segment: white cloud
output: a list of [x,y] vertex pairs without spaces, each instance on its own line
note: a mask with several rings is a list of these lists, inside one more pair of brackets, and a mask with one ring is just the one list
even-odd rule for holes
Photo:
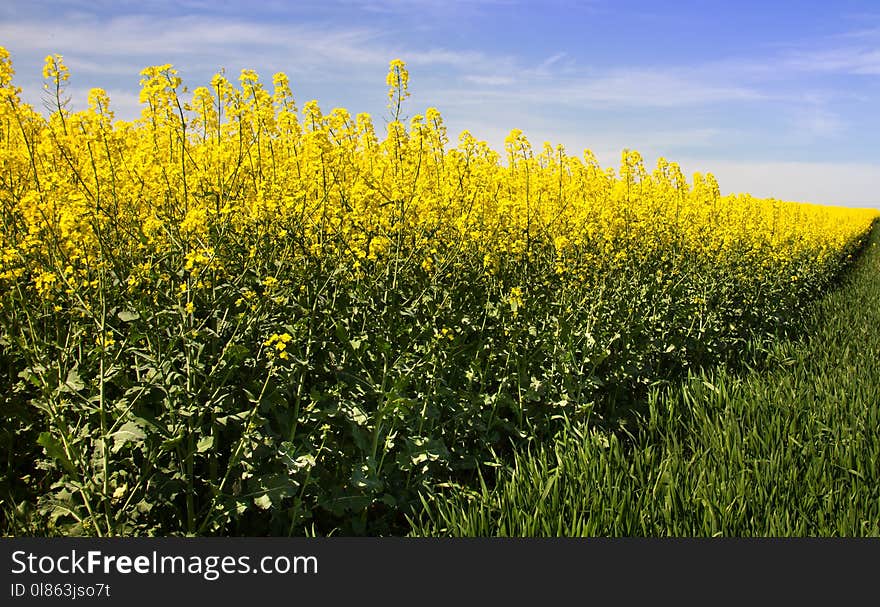
[[845,121],[837,114],[820,105],[811,105],[806,107],[796,108],[790,113],[790,120],[792,127],[792,141],[804,144],[823,139],[838,137],[844,132],[847,126]]
[[711,103],[737,101],[752,101],[765,99],[765,95],[758,91],[749,87],[716,83],[673,70],[659,71],[640,69],[627,69],[600,76],[593,81],[585,80],[573,83],[561,91],[565,99],[580,103],[587,103],[634,106],[667,107],[697,105]]
[[480,86],[501,86],[514,84],[518,81],[511,76],[495,75],[485,75],[487,76],[467,74],[463,78],[464,81]]
[[178,16],[157,16],[140,14],[101,19],[90,16],[71,17],[60,22],[26,21],[0,23],[0,39],[13,53],[13,59],[22,54],[41,57],[51,53],[61,53],[74,73],[135,77],[144,66],[170,62],[185,71],[214,70],[222,66],[268,67],[284,71],[290,75],[303,74],[320,79],[322,72],[338,80],[341,73],[347,79],[362,73],[365,68],[383,70],[392,58],[402,57],[410,66],[441,66],[479,74],[487,70],[499,68],[514,72],[515,62],[509,57],[488,55],[477,51],[442,48],[414,48],[391,38],[386,32],[366,27],[341,27],[311,24],[267,23],[214,17]]
[[472,11],[487,7],[507,7],[517,4],[519,0],[345,0],[346,4],[365,10],[380,13],[389,13],[398,14],[403,11],[427,12],[433,15],[439,14],[460,13],[464,11]]
[[784,162],[721,161],[715,160],[686,158],[679,162],[686,171],[712,172],[716,177],[724,193],[749,193],[758,197],[771,197],[784,200],[846,206],[867,206],[880,209],[880,199],[876,193],[877,176],[880,172],[880,164],[861,163]]
[[[306,75],[312,80],[331,79],[338,81],[371,78],[383,70],[390,58],[401,57],[410,65],[415,81],[419,67],[450,69],[459,78],[443,77],[438,95],[456,103],[539,104],[584,107],[664,108],[687,107],[720,102],[763,100],[767,97],[756,89],[709,77],[698,69],[665,68],[661,70],[639,68],[593,71],[576,68],[565,51],[558,51],[536,65],[527,65],[514,56],[436,47],[422,48],[393,39],[388,33],[365,27],[341,27],[233,20],[219,17],[173,16],[134,14],[106,19],[80,15],[57,21],[36,20],[0,23],[0,38],[13,52],[39,56],[56,52],[63,54],[74,75],[128,76],[133,81],[144,66],[171,61],[184,73],[212,71],[224,66],[282,70],[294,77]],[[382,0],[379,4],[397,7],[397,0]],[[471,85],[459,90],[452,90],[455,82]],[[437,73],[430,74],[421,81],[438,80]]]
[[376,34],[361,28],[335,30],[305,26],[250,23],[190,16],[163,18],[144,15],[132,15],[101,20],[90,17],[72,18],[59,23],[32,21],[0,24],[0,36],[5,44],[19,52],[55,52],[88,58],[148,58],[151,63],[162,62],[162,56],[182,55],[230,57],[252,49],[286,49],[292,51],[307,51],[322,57],[357,63],[371,63],[378,59],[368,43]]
[[[560,50],[532,67],[511,56],[464,49],[422,48],[395,40],[388,33],[365,27],[341,27],[235,20],[218,17],[131,14],[107,19],[79,15],[56,21],[36,20],[0,23],[0,38],[15,54],[24,53],[41,56],[55,52],[63,54],[74,73],[134,77],[146,65],[170,62],[187,71],[213,70],[223,66],[263,66],[284,71],[291,75],[305,74],[318,79],[323,71],[333,78],[357,68],[383,69],[391,58],[401,57],[412,67],[443,67],[458,71],[461,82],[492,87],[508,85],[503,102],[547,102],[570,105],[645,107],[669,108],[719,102],[759,100],[766,96],[753,88],[709,78],[698,70],[662,69],[575,70],[568,54]],[[480,91],[470,87],[455,94],[465,97],[486,96],[486,101],[494,101],[493,91]],[[395,0],[382,0],[381,5],[398,6]]]
[[794,54],[784,61],[784,65],[790,68],[803,71],[834,72],[845,73],[857,75],[880,75],[880,47],[860,47],[858,48],[843,48],[837,49],[801,52]]
[[641,108],[667,108],[747,101],[765,101],[771,98],[757,89],[745,86],[721,84],[676,70],[658,71],[637,68],[633,69],[620,69],[605,73],[570,75],[548,79],[533,71],[523,70],[516,74],[500,73],[468,74],[462,78],[468,82],[493,86],[511,85],[502,90],[449,90],[446,97],[468,103],[495,103],[503,105],[523,103],[586,107]]
[[397,50],[398,55],[410,66],[416,66],[445,65],[467,70],[478,69],[484,69],[488,66],[496,66],[500,62],[508,65],[513,61],[509,58],[503,57],[490,57],[483,53],[471,51],[455,51],[441,48],[424,51],[411,50]]

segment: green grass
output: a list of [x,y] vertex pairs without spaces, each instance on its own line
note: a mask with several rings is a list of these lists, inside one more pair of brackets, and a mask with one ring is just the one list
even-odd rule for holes
[[676,385],[652,391],[638,420],[614,432],[583,424],[569,424],[552,444],[536,444],[513,455],[476,487],[444,486],[423,497],[425,510],[412,521],[412,534],[422,536],[880,536],[880,229],[875,228],[864,253],[844,278],[841,285],[817,301],[803,324],[803,335],[775,343],[760,363],[746,363],[738,371],[726,366],[692,373]]

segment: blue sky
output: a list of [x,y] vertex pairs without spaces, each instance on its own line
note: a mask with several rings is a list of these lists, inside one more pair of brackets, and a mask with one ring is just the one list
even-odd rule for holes
[[288,74],[299,105],[316,98],[325,111],[340,106],[373,114],[378,126],[386,115],[384,79],[390,59],[403,58],[410,71],[412,95],[404,112],[411,116],[433,105],[442,112],[453,141],[464,128],[499,149],[511,128],[521,128],[537,149],[545,141],[564,144],[570,154],[592,149],[605,166],[617,166],[622,148],[637,149],[652,168],[659,156],[679,162],[687,173],[713,171],[725,193],[749,192],[757,196],[830,204],[880,207],[880,5],[877,1],[653,2],[630,0],[403,0],[205,1],[7,0],[0,6],[0,44],[9,50],[27,101],[40,105],[42,60],[48,53],[61,53],[71,70],[70,91],[75,106],[83,107],[89,87],[105,87],[120,118],[137,116],[138,72],[147,65],[173,63],[190,88],[205,84],[221,66],[234,79],[242,68],[254,69],[268,82],[277,70]]

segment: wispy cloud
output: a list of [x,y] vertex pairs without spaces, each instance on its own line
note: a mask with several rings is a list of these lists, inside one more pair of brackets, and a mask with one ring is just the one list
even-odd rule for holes
[[463,81],[480,86],[487,86],[491,87],[498,86],[511,85],[516,83],[517,79],[511,76],[495,75],[488,75],[484,76],[480,75],[467,74],[463,76]]
[[807,51],[795,53],[782,63],[791,69],[806,71],[827,72],[836,72],[859,75],[880,75],[880,44],[876,47],[860,47],[840,48],[828,50]]
[[[507,87],[502,90],[469,91],[472,102],[495,102],[505,104],[513,102],[526,102],[576,107],[653,108],[685,107],[719,103],[768,100],[767,94],[753,87],[702,80],[698,75],[690,76],[677,70],[657,71],[634,68],[595,73],[566,74],[549,83],[533,71],[526,70],[515,75],[504,75],[499,73],[469,74],[463,77],[466,82]],[[450,92],[450,97],[464,99],[466,91]]]
[[694,77],[678,70],[657,71],[638,68],[617,70],[608,74],[601,75],[594,79],[586,79],[570,84],[563,92],[565,97],[577,103],[608,104],[632,106],[666,107],[696,105],[710,103],[738,101],[752,101],[764,99],[765,95],[752,87],[708,81],[698,76]]
[[439,47],[417,48],[389,38],[387,32],[368,27],[343,27],[314,24],[269,23],[216,17],[178,16],[156,16],[140,14],[101,19],[91,16],[71,17],[57,24],[38,21],[0,22],[0,38],[13,52],[43,55],[56,52],[64,55],[69,67],[85,74],[137,74],[144,66],[186,58],[185,69],[194,70],[232,65],[266,66],[293,74],[308,73],[313,76],[322,71],[337,74],[355,67],[382,69],[391,58],[402,57],[412,66],[441,66],[480,73],[497,68],[512,70],[515,62],[506,56],[490,56],[482,52],[467,49],[455,50]]
[[837,33],[817,42],[813,41],[791,51],[781,58],[780,65],[786,69],[809,72],[839,73],[857,75],[880,75],[880,15],[861,15],[853,18],[858,22],[858,26]]
[[866,206],[880,209],[880,198],[875,194],[865,194],[876,192],[876,177],[880,172],[880,164],[864,163],[796,162],[712,161],[708,166],[705,159],[684,158],[679,161],[686,170],[710,170],[717,178],[724,193],[736,193],[747,192],[759,197],[767,197],[804,202],[849,206]]
[[[323,72],[332,79],[355,68],[382,69],[392,57],[403,57],[413,69],[441,67],[452,71],[443,78],[445,90],[456,82],[472,85],[455,93],[459,100],[492,101],[530,103],[547,103],[572,106],[643,107],[667,108],[736,101],[765,100],[765,94],[751,86],[708,79],[698,71],[675,68],[652,70],[641,68],[620,68],[613,70],[578,69],[566,51],[558,51],[533,65],[513,56],[470,49],[453,49],[396,40],[377,28],[262,22],[217,17],[132,14],[108,19],[72,14],[62,21],[30,20],[0,23],[0,38],[16,53],[43,54],[61,52],[75,73],[135,76],[145,65],[186,60],[185,71],[201,71],[233,66],[257,67],[320,78]],[[377,4],[394,6],[397,0],[382,0]],[[67,2],[73,10],[81,3]],[[418,0],[429,5],[433,0]]]
[[863,39],[868,38],[868,39],[880,37],[880,26],[876,27],[869,27],[843,32],[835,36],[840,39]]
[[316,60],[327,58],[353,63],[370,63],[378,60],[369,42],[376,36],[375,32],[363,28],[331,29],[312,26],[278,25],[189,16],[159,18],[146,15],[131,15],[104,20],[88,17],[73,18],[58,24],[35,21],[0,24],[0,35],[7,45],[19,51],[42,52],[59,52],[85,58],[106,57],[149,58],[154,62],[168,55],[216,56],[227,57],[252,50],[281,48],[293,51],[309,51]]
[[791,113],[790,117],[794,138],[804,143],[811,142],[818,139],[826,139],[840,136],[847,127],[846,122],[836,113],[820,105],[795,108]]
[[475,11],[490,8],[508,7],[520,3],[521,0],[345,0],[345,4],[374,12],[392,14],[398,14],[402,11],[416,11],[435,15],[439,13],[454,13],[459,14],[464,11]]

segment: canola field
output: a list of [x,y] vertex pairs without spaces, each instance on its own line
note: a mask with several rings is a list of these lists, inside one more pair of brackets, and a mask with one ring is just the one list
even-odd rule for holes
[[284,73],[266,83],[248,69],[233,83],[222,74],[188,93],[172,65],[150,67],[141,72],[141,118],[118,122],[106,92],[92,88],[85,111],[71,111],[66,100],[67,70],[60,55],[47,57],[43,73],[50,110],[42,113],[21,101],[9,53],[0,48],[0,364],[2,372],[0,445],[6,455],[0,478],[1,528],[8,533],[111,535],[400,534],[426,486],[472,478],[479,464],[516,445],[550,437],[564,422],[613,419],[648,390],[694,368],[735,360],[747,343],[777,339],[858,254],[878,212],[722,194],[712,174],[685,176],[679,166],[662,158],[651,171],[636,151],[624,150],[619,169],[603,168],[588,150],[579,156],[548,143],[536,149],[515,129],[500,152],[463,131],[453,143],[436,108],[405,118],[410,77],[403,61],[391,61],[387,80],[389,120],[380,129],[369,116],[336,108],[326,114],[314,100],[299,107]]

